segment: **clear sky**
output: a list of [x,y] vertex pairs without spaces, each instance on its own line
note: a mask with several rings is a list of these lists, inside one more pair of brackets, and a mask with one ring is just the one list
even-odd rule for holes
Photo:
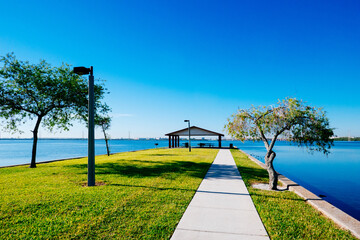
[[[112,108],[113,123],[110,133],[112,138],[130,137],[163,137],[165,133],[187,127],[183,119],[190,119],[192,125],[222,132],[227,118],[239,108],[247,108],[253,105],[270,105],[286,97],[296,97],[312,105],[324,108],[338,136],[360,136],[360,0],[329,1],[277,0],[240,1],[216,0],[112,1],[36,1],[0,0],[0,56],[12,51],[20,59],[36,63],[43,59],[58,67],[63,62],[76,66],[94,66],[94,77],[104,79],[110,92],[105,100]],[[40,132],[41,137],[86,137],[86,127],[76,124],[69,132],[48,133],[44,128]],[[15,136],[30,137],[31,123],[23,126],[24,134]],[[1,131],[1,137],[11,136]]]

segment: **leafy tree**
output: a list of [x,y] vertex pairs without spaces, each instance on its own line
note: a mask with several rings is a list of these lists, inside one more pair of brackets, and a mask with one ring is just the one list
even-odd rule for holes
[[95,124],[101,127],[102,131],[103,132],[106,145],[107,154],[108,156],[110,155],[110,151],[108,142],[109,140],[109,135],[105,132],[110,128],[111,122],[111,118],[108,116],[97,116],[95,120]]
[[331,138],[333,135],[333,129],[329,127],[329,122],[323,110],[305,105],[303,101],[293,98],[288,98],[278,102],[277,106],[264,107],[264,106],[255,107],[245,110],[239,109],[237,113],[233,114],[225,126],[229,134],[234,137],[243,141],[246,139],[259,140],[263,141],[267,152],[265,156],[265,162],[269,177],[269,189],[277,189],[277,183],[278,177],[277,173],[274,169],[273,164],[276,154],[273,150],[275,143],[279,137],[295,143],[299,146],[305,146],[310,152],[315,151],[319,151],[328,154],[333,142]]
[[[26,61],[18,61],[13,53],[0,58],[2,65],[0,72],[0,118],[4,119],[5,127],[11,131],[18,131],[18,125],[27,121],[28,119],[36,121],[33,131],[33,142],[32,155],[30,167],[35,169],[36,165],[36,155],[38,136],[38,132],[40,124],[51,131],[56,127],[64,130],[68,130],[74,119],[86,120],[88,105],[88,84],[86,78],[72,73],[70,66],[65,64],[60,67],[52,67],[44,60],[37,64],[31,64]],[[108,109],[107,105],[101,102],[105,92],[104,86],[97,84],[95,86],[95,110],[99,111]]]

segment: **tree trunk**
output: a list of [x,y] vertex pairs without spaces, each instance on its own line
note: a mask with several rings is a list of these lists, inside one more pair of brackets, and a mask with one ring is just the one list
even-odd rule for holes
[[106,144],[107,153],[108,157],[110,154],[109,145],[108,144],[108,140],[104,126],[102,124],[102,128],[105,140]]
[[30,168],[36,168],[36,157],[37,147],[38,135],[38,131],[42,118],[42,116],[38,116],[38,118],[35,126],[33,132],[33,141],[32,156],[31,161]]
[[106,146],[107,152],[108,157],[110,154],[108,143],[108,139],[105,137]]
[[272,151],[268,151],[265,157],[265,162],[266,166],[269,176],[269,189],[273,190],[277,190],[277,187],[278,175],[273,166],[273,160],[275,159],[276,155],[276,153]]

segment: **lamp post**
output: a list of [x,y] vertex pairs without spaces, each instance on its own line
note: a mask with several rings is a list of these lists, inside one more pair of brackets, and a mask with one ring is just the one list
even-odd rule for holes
[[189,152],[191,152],[191,142],[190,127],[190,120],[184,120],[184,122],[188,122],[188,129],[189,141],[188,146],[189,144]]
[[89,67],[91,68],[81,67],[74,67],[73,72],[79,75],[85,75],[90,74],[89,76],[88,89],[89,87],[88,93],[89,97],[88,104],[88,186],[95,186],[95,157],[94,130],[94,85],[93,66]]

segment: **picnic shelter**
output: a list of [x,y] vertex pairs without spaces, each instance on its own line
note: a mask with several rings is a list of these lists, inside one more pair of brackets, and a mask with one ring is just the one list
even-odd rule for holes
[[[195,126],[191,126],[190,129],[190,137],[199,136],[206,136],[204,137],[210,136],[214,137],[212,136],[218,137],[218,147],[221,148],[221,141],[223,136],[224,138],[224,134],[219,133],[205,129]],[[189,136],[189,128],[186,128],[179,130],[165,134],[165,136],[169,136],[169,148],[173,148],[180,147],[180,136],[187,137]]]

